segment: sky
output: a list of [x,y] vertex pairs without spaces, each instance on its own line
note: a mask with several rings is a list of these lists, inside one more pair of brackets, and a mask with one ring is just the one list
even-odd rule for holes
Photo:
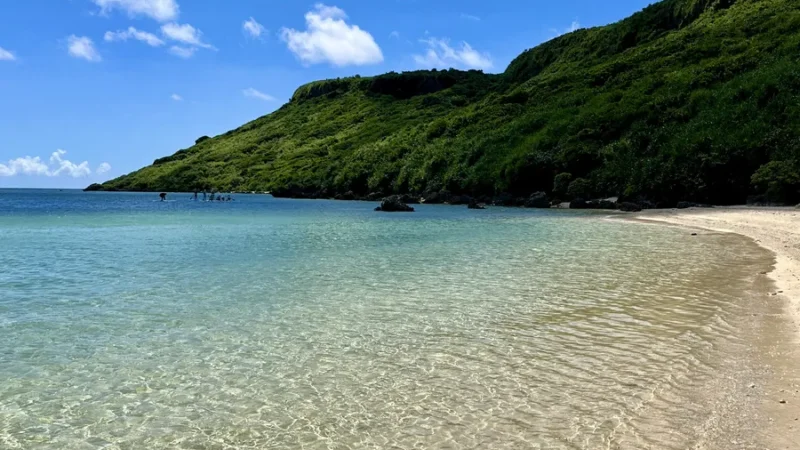
[[324,3],[290,0],[29,0],[0,1],[0,187],[80,188],[128,173],[191,145],[199,136],[220,134],[273,111],[289,100],[297,86],[319,79],[433,68],[479,69],[491,73],[502,72],[520,52],[575,29],[603,25],[620,20],[650,4],[650,0],[618,0],[610,3],[593,0],[369,0],[328,0]]

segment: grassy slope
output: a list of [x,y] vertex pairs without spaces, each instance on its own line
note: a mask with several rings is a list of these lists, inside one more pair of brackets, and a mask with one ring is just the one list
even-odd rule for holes
[[794,0],[665,0],[617,24],[574,32],[522,53],[501,76],[471,72],[421,72],[318,82],[299,88],[292,101],[274,113],[103,185],[105,189],[144,190],[190,190],[203,187],[224,190],[277,190],[289,188],[325,196],[351,191],[361,196],[374,192],[420,193],[443,190],[474,195],[492,195],[503,192],[525,195],[538,190],[552,191],[555,174],[566,172],[586,180],[583,194],[639,196],[669,203],[685,199],[721,203],[742,202],[751,191],[751,177],[765,162],[800,160],[800,9]]

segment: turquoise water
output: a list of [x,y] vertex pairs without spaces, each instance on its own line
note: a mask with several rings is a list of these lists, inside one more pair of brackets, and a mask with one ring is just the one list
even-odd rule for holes
[[[749,276],[772,261],[753,244],[724,234],[691,238],[685,230],[606,220],[601,215],[497,208],[472,212],[463,207],[421,205],[415,214],[376,214],[371,203],[273,199],[269,196],[239,195],[230,203],[191,202],[187,194],[175,194],[162,204],[154,194],[0,191],[0,448],[96,449],[371,448],[685,448],[702,438],[704,422],[719,412],[707,389],[730,358],[742,356],[736,319],[751,306],[742,293],[750,287]],[[723,388],[712,395],[734,395]]]

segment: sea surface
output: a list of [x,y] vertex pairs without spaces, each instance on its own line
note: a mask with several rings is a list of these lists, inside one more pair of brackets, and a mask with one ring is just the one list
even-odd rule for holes
[[0,449],[50,449],[426,449],[545,448],[549,449],[648,448],[683,449],[726,436],[727,430],[750,406],[740,383],[758,352],[750,337],[761,325],[742,319],[757,315],[753,277],[771,266],[772,257],[750,241],[726,234],[691,235],[689,230],[606,219],[607,214],[496,208],[479,211],[454,206],[420,205],[413,214],[376,213],[374,203],[275,199],[267,195],[235,195],[232,202],[195,202],[186,194],[172,194],[162,203],[156,194],[0,189]]

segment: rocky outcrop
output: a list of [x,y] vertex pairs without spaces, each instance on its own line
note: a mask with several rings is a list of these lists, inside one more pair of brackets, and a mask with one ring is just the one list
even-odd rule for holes
[[375,209],[375,211],[390,212],[414,212],[414,208],[408,205],[402,201],[402,197],[398,196],[391,196],[386,198],[382,201],[380,206]]
[[542,192],[537,192],[533,194],[525,201],[524,206],[527,208],[540,208],[542,209],[551,207],[550,201],[546,193]]

